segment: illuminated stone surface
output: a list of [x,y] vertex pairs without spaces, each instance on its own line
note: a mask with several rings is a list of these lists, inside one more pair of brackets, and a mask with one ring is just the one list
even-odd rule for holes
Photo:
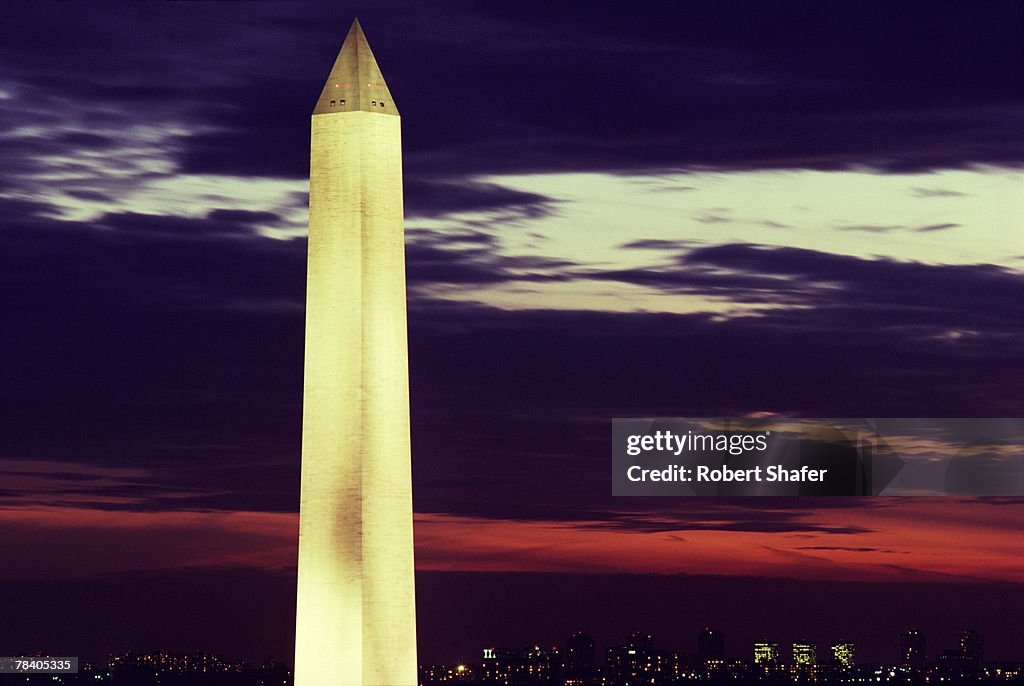
[[311,135],[310,199],[295,673],[295,686],[411,686],[417,684],[402,181],[400,118],[358,22],[353,23],[313,113]]

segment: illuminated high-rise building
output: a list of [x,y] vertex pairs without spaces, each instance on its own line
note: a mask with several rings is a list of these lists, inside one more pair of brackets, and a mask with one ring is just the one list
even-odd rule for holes
[[754,644],[754,664],[758,666],[765,667],[773,666],[778,664],[780,660],[780,653],[779,644],[775,642],[762,641]]
[[850,669],[854,667],[855,663],[855,644],[851,641],[836,641],[831,644],[832,659],[835,664],[844,669]]
[[798,641],[793,643],[792,648],[793,666],[802,667],[815,665],[817,661],[816,648],[815,642],[811,641]]
[[312,112],[304,388],[295,657],[295,686],[413,686],[417,681],[405,281],[401,135],[399,114],[358,21],[353,23]]

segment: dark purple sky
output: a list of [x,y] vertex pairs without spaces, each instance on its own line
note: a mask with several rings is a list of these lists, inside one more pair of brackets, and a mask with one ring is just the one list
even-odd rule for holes
[[932,653],[969,625],[985,633],[991,656],[1023,658],[1022,500],[1012,499],[627,499],[610,497],[610,417],[731,416],[762,412],[824,417],[1020,416],[1024,388],[1021,164],[1024,160],[1024,11],[1020,2],[758,2],[601,6],[590,3],[279,3],[11,6],[0,30],[0,389],[0,544],[4,553],[0,655],[27,649],[94,656],[109,650],[175,648],[290,659],[299,456],[309,112],[353,15],[361,20],[402,115],[405,150],[413,446],[421,649],[423,660],[473,659],[483,645],[550,643],[581,627],[605,645],[641,628],[667,646],[691,652],[700,626],[721,626],[731,653],[746,656],[753,638],[853,638],[868,659],[891,659],[898,632],[915,623],[930,633]]

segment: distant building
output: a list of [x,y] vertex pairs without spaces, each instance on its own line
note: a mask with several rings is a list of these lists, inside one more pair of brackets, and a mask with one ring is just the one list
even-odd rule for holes
[[833,663],[842,669],[847,670],[852,669],[855,664],[855,644],[851,641],[836,641],[831,645],[832,659]]
[[960,644],[958,648],[943,650],[936,659],[936,668],[943,678],[954,678],[958,676],[973,675],[981,671],[983,667],[984,649],[984,639],[978,632],[969,629],[961,632],[959,639]]
[[816,680],[818,672],[816,645],[814,641],[797,641],[792,644],[792,662],[790,666],[790,670],[792,677],[800,681],[811,680]]
[[698,659],[706,664],[710,660],[723,660],[725,656],[724,639],[722,633],[709,627],[705,627],[698,635]]
[[670,655],[662,650],[654,649],[651,635],[635,632],[622,645],[609,648],[607,652],[607,659],[605,683],[609,685],[622,686],[643,683],[648,684],[668,681],[673,678],[674,667]]
[[453,665],[423,665],[419,667],[420,683],[442,683],[451,682],[456,684],[461,683],[474,682],[476,678],[475,670],[473,665],[465,664],[457,664]]
[[480,670],[479,679],[485,683],[510,684],[556,684],[560,678],[561,664],[559,652],[554,646],[549,650],[535,645],[531,647],[515,649],[487,648],[483,650],[483,659]]
[[965,659],[971,666],[974,670],[979,670],[983,667],[984,649],[984,640],[982,635],[974,630],[966,629],[960,633],[960,647]]
[[959,648],[955,649],[946,649],[941,651],[937,656],[935,666],[938,672],[943,675],[947,679],[954,676],[961,676],[969,674],[975,671],[973,663]]
[[793,665],[797,667],[808,667],[817,664],[816,643],[812,641],[798,641],[793,643],[792,648]]
[[900,644],[901,665],[905,667],[916,668],[921,668],[925,665],[926,659],[926,635],[917,629],[912,629],[905,632],[901,635]]
[[173,653],[162,651],[146,653],[128,652],[108,656],[107,665],[108,672],[148,672],[154,674],[188,674],[244,672],[248,666],[242,661],[227,661],[220,655],[212,655],[201,652],[185,653]]
[[567,637],[562,660],[564,683],[570,686],[586,683],[594,679],[596,673],[595,664],[594,643],[590,636],[578,631]]
[[753,660],[755,665],[764,668],[780,664],[780,653],[779,644],[775,642],[762,641],[754,644],[754,651]]

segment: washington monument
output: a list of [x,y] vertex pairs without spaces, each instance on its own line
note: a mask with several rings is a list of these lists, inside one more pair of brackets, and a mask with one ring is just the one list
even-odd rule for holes
[[417,683],[404,241],[400,116],[357,20],[352,25],[312,113],[302,452],[295,672],[295,686],[413,686]]

